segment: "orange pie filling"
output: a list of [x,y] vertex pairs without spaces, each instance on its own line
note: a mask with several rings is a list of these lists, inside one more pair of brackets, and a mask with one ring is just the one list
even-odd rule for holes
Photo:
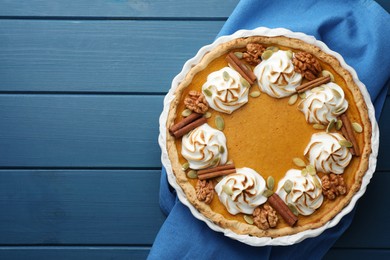
[[[244,224],[239,226],[253,225],[255,229],[235,230],[238,234],[247,232],[259,236],[278,236],[283,234],[264,231],[253,223],[252,213],[240,213],[231,214],[214,189],[212,199],[205,202],[198,201],[196,195],[199,179],[198,171],[232,163],[236,169],[249,168],[261,175],[265,183],[264,196],[259,207],[264,207],[264,201],[273,193],[281,194],[278,190],[278,185],[289,170],[296,169],[295,174],[306,176],[314,176],[317,180],[313,182],[314,188],[321,194],[322,203],[306,215],[300,214],[298,205],[284,201],[297,216],[297,222],[289,225],[277,211],[278,220],[274,230],[288,228],[287,234],[294,233],[293,229],[302,230],[323,225],[324,217],[331,218],[345,205],[360,186],[361,172],[366,166],[361,163],[367,159],[367,133],[369,125],[365,121],[364,109],[358,107],[363,105],[356,98],[356,89],[349,86],[350,82],[345,77],[344,70],[335,67],[333,63],[335,59],[323,59],[312,53],[307,65],[320,66],[320,69],[308,71],[313,75],[306,75],[304,70],[294,68],[286,72],[286,79],[281,74],[276,81],[283,85],[295,74],[300,80],[296,83],[298,87],[306,83],[314,82],[323,76],[329,77],[331,82],[323,84],[315,84],[301,94],[295,93],[295,89],[284,97],[275,97],[270,95],[280,95],[270,90],[271,94],[260,88],[257,80],[243,88],[248,93],[239,93],[248,96],[248,101],[233,111],[219,112],[211,107],[209,95],[204,86],[211,74],[225,68],[228,73],[224,73],[222,77],[227,81],[236,71],[227,57],[230,53],[234,53],[239,62],[254,72],[258,79],[263,77],[262,73],[276,73],[264,70],[260,72],[258,67],[265,62],[276,64],[275,66],[285,66],[285,54],[291,61],[300,53],[307,56],[309,52],[302,51],[301,43],[288,47],[270,42],[261,43],[261,55],[249,55],[250,48],[247,40],[238,48],[228,47],[207,62],[182,85],[177,93],[177,98],[173,104],[172,121],[168,123],[168,127],[177,124],[194,111],[195,103],[188,102],[189,95],[196,93],[203,95],[200,100],[208,103],[208,110],[198,111],[203,114],[202,118],[207,117],[207,124],[214,129],[221,129],[226,139],[226,145],[220,149],[227,157],[212,161],[208,166],[201,165],[199,169],[192,169],[188,161],[182,154],[183,138],[170,137],[174,147],[175,154],[169,156],[177,158],[172,160],[176,166],[174,170],[175,175],[182,175],[179,181],[190,200],[198,209],[213,221],[222,226],[234,229],[231,224],[236,222]],[[308,116],[300,110],[314,109],[318,102],[331,102],[327,95],[336,95],[337,106],[344,106],[344,111],[339,108],[338,113],[346,115],[351,124],[348,134],[342,130],[340,115],[336,115],[332,122],[308,122],[310,117],[317,113],[320,121],[324,121],[324,113],[316,111]],[[324,194],[321,179],[330,174],[342,179],[345,190],[333,197],[328,194]],[[310,153],[316,158],[321,157],[335,161],[332,166],[310,162]],[[222,175],[206,179],[214,187],[230,174]],[[324,148],[318,142],[323,137],[334,139],[334,143]],[[326,99],[308,98],[312,94],[321,92],[318,96],[324,95]],[[233,186],[225,184],[222,193],[228,193]],[[207,136],[199,136],[200,140],[212,140]],[[190,136],[199,126],[183,135]],[[237,101],[233,91],[229,100]],[[213,85],[208,89],[212,91],[220,91]],[[351,128],[355,144],[350,140]],[[282,95],[288,88],[282,87]],[[293,192],[287,189],[283,195]],[[360,149],[352,155],[354,148]],[[261,230],[259,232],[247,231],[257,229]],[[259,65],[252,58],[257,57]],[[245,80],[243,86],[248,83],[249,79]],[[259,84],[270,85],[264,81]],[[291,66],[298,66],[296,61]],[[299,68],[306,68],[301,63]],[[240,79],[244,78],[241,70]],[[340,99],[347,103],[342,105]],[[277,55],[284,57],[278,60]],[[213,81],[209,84],[219,84]],[[334,149],[329,154],[328,149]],[[294,177],[289,178],[294,182]],[[317,135],[317,139],[312,140]]]

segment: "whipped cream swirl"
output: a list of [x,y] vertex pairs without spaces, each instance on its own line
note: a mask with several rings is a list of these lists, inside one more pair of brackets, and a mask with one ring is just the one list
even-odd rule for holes
[[265,181],[261,175],[252,169],[243,167],[236,169],[236,173],[224,177],[215,187],[217,193],[222,204],[224,204],[229,213],[235,215],[241,212],[245,214],[252,214],[255,208],[260,205],[266,202],[267,198],[262,195],[266,187]]
[[202,91],[210,107],[217,111],[225,113],[230,114],[234,111],[242,106],[248,102],[248,94],[250,85],[247,81],[243,79],[239,73],[229,67],[225,67],[220,70],[212,73],[207,77],[207,81],[202,87]]
[[342,174],[350,162],[352,155],[348,148],[340,145],[339,140],[346,140],[341,134],[337,133],[331,133],[322,132],[313,134],[309,143],[305,149],[304,154],[309,160],[311,165],[315,166],[317,171],[325,173],[329,173]]
[[336,84],[332,82],[330,82],[312,90],[306,92],[307,96],[304,100],[302,100],[298,106],[298,109],[303,112],[308,123],[315,123],[322,124],[326,125],[333,120],[337,120],[337,117],[346,111],[348,107],[348,102],[345,98],[345,94],[341,87]]
[[295,88],[300,85],[302,79],[302,75],[294,71],[294,66],[286,51],[279,50],[272,55],[269,59],[263,61],[258,65],[254,68],[254,73],[257,77],[258,85],[261,91],[267,93],[270,97],[281,98],[291,95],[295,93]]
[[[182,137],[182,149],[181,153],[183,157],[187,160],[189,164],[189,168],[196,170],[201,169],[207,168],[212,166],[216,166],[220,164],[225,164],[227,160],[228,154],[226,144],[226,138],[223,132],[220,131],[211,127],[207,123],[198,127],[192,131]],[[224,147],[221,149],[220,147]]]
[[[316,175],[313,176],[309,174],[305,176],[302,175],[300,170],[291,169],[287,171],[287,172],[284,178],[280,180],[278,184],[277,193],[280,197],[287,204],[291,204],[295,206],[301,215],[310,215],[317,209],[322,205],[323,199],[322,191],[321,182],[320,178]],[[284,190],[283,186],[287,179],[291,181],[293,185],[290,193],[288,193]]]

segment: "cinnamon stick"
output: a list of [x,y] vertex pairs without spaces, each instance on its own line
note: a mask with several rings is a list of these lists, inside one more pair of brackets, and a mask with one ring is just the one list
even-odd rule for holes
[[201,125],[207,122],[207,119],[203,117],[197,119],[191,123],[186,125],[173,133],[173,134],[175,138],[179,138],[181,137],[192,130]]
[[326,76],[317,78],[317,79],[307,82],[295,88],[297,93],[301,93],[306,91],[315,87],[317,87],[323,84],[330,82],[331,79],[329,75]]
[[203,180],[217,177],[222,176],[223,176],[231,174],[236,173],[236,169],[230,169],[228,170],[223,170],[212,172],[206,173],[201,175],[200,176],[198,171],[198,178],[199,180]]
[[235,165],[233,164],[228,164],[230,165],[226,165],[218,166],[213,168],[209,168],[204,170],[200,170],[196,173],[199,175],[200,175],[212,172],[224,170],[235,169]]
[[288,225],[293,226],[295,225],[298,220],[297,216],[295,216],[281,198],[275,193],[269,197],[268,200],[269,204],[279,213]]
[[173,133],[180,129],[199,118],[203,115],[202,114],[196,113],[191,113],[189,116],[183,119],[176,124],[172,126],[168,129],[172,136],[173,134]]
[[355,137],[353,129],[351,123],[349,119],[344,112],[341,116],[340,114],[340,120],[341,120],[343,124],[341,129],[343,134],[346,138],[348,140],[352,143],[351,152],[352,154],[356,156],[360,156],[360,151],[359,146]]
[[253,72],[249,69],[248,69],[246,65],[237,58],[234,54],[235,53],[230,52],[226,57],[227,62],[238,72],[239,72],[241,76],[245,78],[250,84],[253,84],[256,79],[256,77]]

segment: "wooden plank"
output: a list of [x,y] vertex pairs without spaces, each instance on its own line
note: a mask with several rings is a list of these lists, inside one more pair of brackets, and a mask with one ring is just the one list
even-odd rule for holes
[[199,48],[212,42],[222,26],[222,21],[78,21],[0,20],[0,91],[23,92],[43,91],[48,92],[134,92],[141,93],[152,92],[164,93],[169,89],[173,78],[180,72],[184,62],[195,55]]
[[[0,117],[2,121],[0,125],[0,167],[125,167],[161,167],[160,150],[157,141],[159,131],[158,119],[162,109],[163,96],[157,95],[139,95],[135,96],[107,95],[0,95]],[[381,134],[381,151],[379,156],[377,170],[382,171],[390,171],[390,163],[386,156],[390,146],[390,136],[383,133],[390,133],[390,104],[388,97],[380,123]]]
[[6,245],[49,244],[47,245],[76,244],[96,245],[101,244],[109,245],[116,244],[138,245],[151,244],[164,220],[158,204],[158,195],[160,171],[142,170],[88,171],[90,170],[60,171],[41,170],[33,171],[7,171],[1,170],[0,175],[0,235],[0,245]]
[[390,1],[386,0],[374,0],[383,7],[386,11],[390,13]]
[[131,259],[135,260],[140,259],[146,259],[150,251],[150,247],[113,246],[115,247],[105,246],[26,246],[6,247],[2,246],[0,249],[0,259],[17,260],[45,259],[68,260],[70,259],[75,260],[83,260],[87,259],[102,260],[110,259],[121,260],[121,259],[126,260]]
[[379,152],[378,157],[377,170],[390,170],[390,162],[389,158],[390,144],[390,96],[388,95],[387,95],[379,122],[380,138]]
[[[11,247],[0,247],[0,258],[5,259],[16,259],[20,260],[41,259],[46,259],[67,260],[69,259],[76,260],[95,259],[93,260],[108,259],[124,260],[133,259],[146,259],[149,253],[150,249],[147,247],[138,248],[140,247],[102,247],[95,246],[91,247]],[[390,255],[390,250],[386,249],[332,249],[327,254],[324,259],[389,259]]]
[[138,18],[159,17],[168,18],[172,17],[176,18],[180,17],[185,18],[221,18],[226,19],[239,1],[237,0],[201,0],[197,1],[187,0],[176,1],[168,0],[146,0],[140,1],[112,0],[108,1],[104,0],[79,0],[57,1],[32,0],[28,1],[18,1],[18,4],[14,1],[0,0],[0,16],[7,17],[9,16],[14,17],[94,17],[115,18]]
[[[0,20],[0,55],[1,59],[0,68],[0,91],[23,92],[125,92],[153,92],[164,93],[169,89],[172,79],[181,69],[184,62],[195,54],[200,47],[206,44],[211,43],[224,23],[220,21],[89,21],[54,21],[8,20]],[[153,50],[154,56],[150,55]]]
[[[178,1],[160,0],[129,1],[123,0],[112,0],[108,1],[102,0],[79,0],[57,1],[34,0],[26,1],[14,1],[0,0],[0,16],[7,17],[85,17],[124,18],[143,18],[154,17],[175,18],[179,17],[186,18],[225,18],[229,16],[239,1],[237,0],[201,0],[197,1],[185,0]],[[386,0],[375,0],[384,8],[388,11],[390,10],[390,2]]]
[[161,167],[161,154],[157,140],[159,132],[158,127],[158,121],[162,108],[163,96],[80,95],[0,95],[0,167],[100,167]]
[[336,243],[334,247],[341,248],[385,248],[390,249],[390,222],[387,220],[390,219],[390,208],[386,205],[390,205],[390,197],[386,195],[390,181],[390,171],[385,172],[379,172],[375,173],[363,197],[359,200],[353,221],[350,227],[341,237]]
[[390,257],[390,250],[386,249],[350,249],[346,248],[348,249],[331,249],[324,258],[324,260],[347,259],[353,259],[357,260],[362,259],[389,259]]
[[[121,170],[34,170],[1,170],[0,175],[0,208],[3,212],[0,216],[0,245],[27,245],[31,244],[52,245],[130,245],[151,245],[164,219],[158,204],[159,180],[159,171],[135,170],[131,171]],[[351,227],[336,244],[337,248],[390,248],[390,209],[381,205],[390,205],[390,196],[382,196],[390,180],[390,172],[382,172],[376,174],[372,180],[365,195],[359,202],[356,214]],[[374,200],[382,203],[372,204]]]

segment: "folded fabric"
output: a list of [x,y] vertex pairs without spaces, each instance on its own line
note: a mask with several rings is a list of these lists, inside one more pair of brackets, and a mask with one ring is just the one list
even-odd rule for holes
[[[390,15],[376,3],[370,0],[346,1],[330,0],[320,1],[316,0],[292,1],[243,0],[237,6],[223,27],[219,35],[230,34],[240,29],[251,29],[261,26],[273,28],[281,27],[315,36],[319,40],[325,42],[329,48],[341,54],[349,65],[357,71],[359,78],[367,87],[376,109],[376,116],[378,120],[387,92],[387,86],[390,75],[390,58],[388,52],[390,48]],[[160,202],[161,208],[168,216],[157,236],[149,255],[149,259],[267,259],[271,258],[316,259],[322,258],[334,243],[348,227],[352,220],[354,211],[343,218],[337,226],[327,230],[318,237],[307,239],[297,244],[290,246],[280,246],[252,247],[226,237],[222,234],[211,230],[205,223],[194,218],[187,207],[178,201],[175,192],[168,184],[164,168],[161,175]]]

